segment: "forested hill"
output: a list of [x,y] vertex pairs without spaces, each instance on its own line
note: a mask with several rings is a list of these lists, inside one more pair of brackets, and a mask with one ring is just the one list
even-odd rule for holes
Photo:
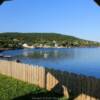
[[3,48],[7,48],[5,47],[10,48],[21,48],[22,46],[22,44],[27,43],[25,44],[32,45],[40,45],[40,44],[44,45],[48,45],[53,47],[55,43],[59,46],[68,47],[87,47],[100,46],[100,43],[99,42],[91,41],[80,39],[76,37],[66,35],[54,33],[0,33],[0,47]]

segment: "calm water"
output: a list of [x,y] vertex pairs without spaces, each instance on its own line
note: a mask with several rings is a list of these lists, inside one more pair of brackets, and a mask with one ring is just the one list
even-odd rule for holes
[[66,71],[72,72],[76,73],[90,76],[94,76],[98,78],[100,78],[100,48],[68,48],[66,49],[32,49],[16,50],[11,50],[3,52],[0,54],[12,55],[15,59],[17,58],[21,60],[22,62],[30,64],[41,65],[47,67],[61,70]]

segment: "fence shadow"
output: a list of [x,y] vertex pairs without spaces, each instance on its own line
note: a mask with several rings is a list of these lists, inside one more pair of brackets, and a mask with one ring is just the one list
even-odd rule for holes
[[62,95],[58,95],[57,93],[50,91],[51,92],[47,92],[35,93],[29,93],[25,95],[12,99],[14,100],[59,100],[60,97],[62,97]]
[[[46,68],[46,76],[47,78],[45,79],[48,79],[48,72],[50,76],[51,75],[50,77],[55,77],[52,79],[56,79],[58,81],[56,85],[53,88],[51,85],[51,91],[53,91],[57,92],[61,94],[68,95],[66,96],[70,98],[68,99],[75,100],[85,100],[90,99],[90,100],[94,99],[93,100],[97,99],[99,100],[100,98],[100,79],[97,79],[93,77],[88,77],[81,75],[79,75],[71,73],[59,71],[55,70],[49,69]],[[50,81],[52,80],[47,81],[49,80],[46,80],[46,84],[50,84]],[[47,89],[49,88],[47,87],[46,87]]]

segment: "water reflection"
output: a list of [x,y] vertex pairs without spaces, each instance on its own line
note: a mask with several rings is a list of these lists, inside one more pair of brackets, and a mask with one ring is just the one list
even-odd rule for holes
[[27,57],[33,59],[42,59],[40,58],[49,59],[66,59],[64,58],[68,59],[72,59],[73,58],[75,54],[74,55],[74,51],[70,50],[67,50],[67,51],[63,49],[54,49],[52,50],[48,49],[44,50],[46,49],[41,49],[39,50],[34,50],[31,52],[30,52],[27,50],[23,51],[23,53],[19,56],[22,57]]

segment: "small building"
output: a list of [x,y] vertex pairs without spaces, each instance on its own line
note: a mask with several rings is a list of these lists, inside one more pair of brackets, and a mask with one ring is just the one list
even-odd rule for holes
[[25,43],[26,44],[21,45],[25,48],[34,48],[33,44],[32,46],[29,46],[29,45]]

